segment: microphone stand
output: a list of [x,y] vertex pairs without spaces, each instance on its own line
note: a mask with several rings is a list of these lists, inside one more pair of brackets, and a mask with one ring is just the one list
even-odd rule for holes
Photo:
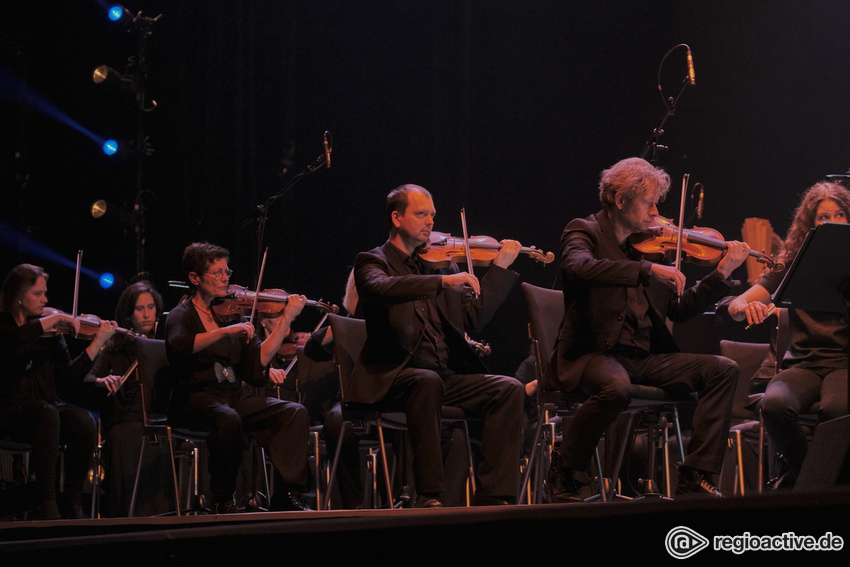
[[[640,152],[639,157],[645,159],[654,165],[657,163],[658,153],[658,149],[667,150],[666,146],[659,145],[659,139],[664,133],[664,126],[669,118],[675,115],[676,106],[678,101],[690,83],[690,77],[686,75],[680,90],[676,96],[665,99],[661,84],[661,71],[667,57],[676,49],[680,47],[687,47],[687,44],[679,44],[670,49],[663,57],[659,65],[658,73],[657,86],[663,102],[666,108],[666,113],[661,119],[659,123],[653,130],[642,151]],[[650,158],[646,157],[651,153],[652,154]]]
[[307,175],[316,171],[326,165],[326,158],[323,152],[313,163],[309,165],[301,172],[293,177],[276,193],[270,197],[262,204],[256,207],[256,214],[244,220],[242,224],[243,228],[253,221],[256,221],[257,225],[256,232],[258,260],[258,269],[262,262],[261,253],[263,249],[264,233],[268,210],[271,205],[287,193],[302,179]]

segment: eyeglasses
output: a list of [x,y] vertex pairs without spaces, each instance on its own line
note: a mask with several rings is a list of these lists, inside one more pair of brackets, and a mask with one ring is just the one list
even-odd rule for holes
[[219,269],[213,272],[203,272],[212,276],[217,279],[222,279],[222,275],[228,278],[233,274],[233,270],[229,269]]

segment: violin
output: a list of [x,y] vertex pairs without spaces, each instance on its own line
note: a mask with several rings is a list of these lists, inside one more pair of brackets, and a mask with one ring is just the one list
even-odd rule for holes
[[[727,248],[726,242],[722,235],[714,229],[708,228],[694,227],[682,230],[682,254],[688,260],[698,265],[712,265],[717,263]],[[647,255],[665,255],[670,252],[676,252],[678,247],[679,229],[668,219],[659,215],[655,217],[658,225],[651,226],[646,232],[634,236],[631,240],[631,245],[638,251]],[[778,263],[762,252],[750,250],[749,255],[771,269],[782,269],[782,264]]]
[[[102,321],[100,318],[94,315],[83,314],[75,317],[79,324],[79,330],[75,334],[74,327],[66,321],[62,321],[42,335],[42,337],[51,337],[60,334],[74,335],[76,339],[88,340],[92,340],[95,336],[100,328]],[[56,314],[66,314],[62,311],[54,308],[46,307],[42,311],[42,316],[48,316]],[[126,329],[120,327],[116,327],[115,332],[125,334],[129,336],[138,336],[134,331]]]
[[277,352],[278,355],[285,360],[289,360],[296,356],[297,346],[304,346],[310,338],[311,334],[307,332],[292,332],[282,343]]
[[[419,252],[419,258],[424,266],[437,269],[447,267],[460,262],[467,262],[467,252],[471,254],[472,266],[488,267],[491,263],[501,249],[501,243],[491,236],[475,236],[468,238],[469,250],[467,251],[464,239],[455,237],[450,234],[432,231],[429,240]],[[520,252],[528,255],[533,259],[544,264],[548,264],[554,261],[554,254],[550,252],[544,252],[533,246],[531,247],[521,247]]]
[[[271,289],[258,292],[252,291],[242,286],[229,285],[227,296],[213,299],[211,306],[214,312],[223,320],[231,320],[236,316],[242,316],[249,315],[256,304],[256,310],[266,317],[273,318],[282,315],[290,294],[281,289]],[[306,304],[326,312],[335,313],[339,312],[338,306],[326,303],[320,300],[308,300]]]

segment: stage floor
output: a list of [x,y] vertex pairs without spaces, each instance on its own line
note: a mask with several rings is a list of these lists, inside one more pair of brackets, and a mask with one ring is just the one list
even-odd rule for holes
[[[186,565],[208,560],[213,566],[236,561],[343,561],[352,564],[391,560],[405,564],[440,560],[441,565],[497,560],[504,561],[552,560],[559,563],[591,554],[594,560],[640,559],[640,563],[672,558],[664,543],[670,531],[685,528],[713,541],[719,536],[775,536],[789,533],[819,538],[828,533],[846,540],[850,535],[850,490],[843,488],[825,491],[797,492],[732,498],[679,500],[647,499],[604,503],[468,508],[243,513],[224,516],[206,515],[173,517],[0,522],[0,554],[5,562],[14,559],[29,562],[43,560],[82,561],[93,560],[121,565]],[[819,565],[848,562],[847,550],[824,552],[782,552],[819,561]],[[740,553],[709,548],[698,553],[715,561],[753,560],[755,551]]]

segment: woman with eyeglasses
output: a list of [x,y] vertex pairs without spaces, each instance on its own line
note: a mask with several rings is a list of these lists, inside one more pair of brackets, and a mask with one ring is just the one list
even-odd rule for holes
[[253,436],[267,451],[277,475],[271,506],[273,510],[309,510],[300,496],[308,481],[308,440],[309,417],[306,409],[298,403],[267,397],[263,388],[269,380],[268,367],[307,301],[303,295],[290,295],[279,324],[263,341],[256,335],[254,325],[245,319],[228,326],[220,322],[213,311],[213,300],[227,295],[231,271],[228,266],[229,253],[225,248],[204,242],[190,244],[184,251],[183,264],[191,290],[189,297],[170,312],[166,319],[166,352],[176,381],[168,416],[173,425],[208,431],[209,467],[213,512],[230,513],[237,511],[234,496],[245,434]]

